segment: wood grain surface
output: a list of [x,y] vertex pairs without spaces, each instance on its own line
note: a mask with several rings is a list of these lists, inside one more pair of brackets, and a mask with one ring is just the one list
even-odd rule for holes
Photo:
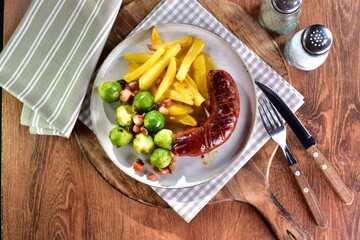
[[[2,239],[250,239],[275,239],[269,229],[255,211],[247,205],[236,202],[229,202],[208,205],[188,224],[169,208],[152,207],[134,201],[123,195],[106,182],[81,152],[74,134],[68,139],[57,137],[36,136],[28,134],[28,129],[19,124],[22,103],[3,90],[2,110]],[[270,186],[273,193],[304,229],[316,239],[360,239],[359,195],[360,187],[359,180],[360,172],[359,153],[360,141],[359,132],[360,128],[359,57],[359,36],[357,28],[360,15],[359,2],[355,0],[333,1],[321,1],[309,0],[304,2],[298,30],[313,23],[322,23],[330,27],[334,35],[334,44],[328,59],[320,68],[310,72],[303,72],[288,66],[293,85],[304,95],[306,104],[297,112],[299,117],[318,141],[318,147],[333,165],[344,181],[355,194],[355,202],[347,207],[329,186],[313,161],[307,157],[304,150],[294,135],[289,131],[289,146],[299,161],[328,219],[327,229],[318,228],[307,210],[280,152],[276,153],[270,172]],[[5,0],[4,42],[6,43],[16,27],[30,2],[29,0]],[[258,14],[259,1],[232,0],[254,16]],[[290,36],[273,37],[280,49]]]
[[[271,165],[273,154],[276,150],[276,145],[273,141],[269,141],[251,160],[241,171],[212,198],[209,204],[214,203],[220,203],[226,201],[237,201],[249,204],[254,207],[277,237],[281,239],[288,237],[289,235],[294,236],[298,239],[309,239],[309,234],[304,231],[286,210],[280,206],[280,204],[272,194],[269,185],[269,169]],[[233,32],[251,48],[256,49],[260,57],[272,64],[273,69],[282,74],[285,79],[289,79],[285,63],[282,58],[281,53],[270,37],[261,27],[254,18],[244,11],[241,6],[235,4],[235,3],[216,0],[199,1],[203,6],[213,13],[214,15],[222,24]],[[94,133],[78,122],[74,130],[77,139],[82,150],[88,159],[105,179],[116,189],[128,197],[142,203],[154,206],[168,207],[167,203],[162,200],[150,187],[135,180],[118,169],[107,156],[100,145]],[[127,33],[137,26],[156,5],[160,0],[137,0],[128,5],[123,6],[105,45],[104,52],[114,49],[113,43],[121,42],[123,38],[123,33]],[[142,11],[137,11],[139,5],[142,5]],[[222,8],[218,9],[220,3]]]

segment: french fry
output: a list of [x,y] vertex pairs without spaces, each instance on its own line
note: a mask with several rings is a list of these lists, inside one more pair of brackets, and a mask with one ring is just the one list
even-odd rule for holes
[[158,90],[154,96],[154,100],[155,102],[159,101],[162,96],[163,98],[163,96],[165,92],[170,86],[174,80],[176,72],[176,62],[175,57],[171,57],[167,69],[166,73],[161,82],[159,86]]
[[180,103],[172,102],[172,103],[168,108],[170,116],[171,115],[183,115],[190,114],[194,112],[194,110],[191,106]]
[[157,44],[149,44],[148,46],[149,50],[153,51],[157,49],[161,46],[166,47],[164,48],[168,49],[172,46],[176,44],[180,44],[181,47],[185,47],[192,44],[193,40],[193,37],[189,35],[182,38],[167,42],[165,42]]
[[185,78],[185,81],[188,85],[188,87],[193,94],[194,98],[194,105],[196,106],[200,106],[205,100],[205,99],[199,92],[199,91],[194,88],[191,83],[190,84],[188,78]]
[[124,59],[131,63],[131,62],[135,62],[141,64],[142,64],[149,60],[153,53],[127,53],[123,55]]
[[155,26],[153,26],[151,30],[150,38],[151,40],[152,45],[161,44],[162,42],[160,35],[159,35]]
[[182,102],[189,105],[193,105],[194,103],[193,97],[189,95],[185,95],[178,92],[173,89],[170,88],[165,92],[164,97],[167,98],[181,102]]
[[[193,127],[206,120],[207,116],[206,108],[210,105],[207,87],[207,75],[210,70],[217,68],[212,58],[207,54],[202,52],[206,44],[198,38],[189,35],[172,41],[163,42],[156,28],[152,27],[150,35],[151,44],[147,46],[154,53],[128,53],[123,55],[124,59],[129,62],[129,73],[124,75],[123,79],[128,82],[138,79],[140,90],[149,90],[154,97],[155,102],[163,101],[165,99],[169,99],[173,100],[170,106],[167,105],[168,113],[165,117],[167,122],[177,123]],[[195,118],[189,114],[194,114]]]
[[145,63],[135,70],[123,76],[123,79],[127,82],[129,82],[137,79],[150,69],[152,68],[152,67],[157,61],[165,52],[166,51],[164,47],[159,47],[150,58],[149,60],[145,62]]
[[209,98],[207,86],[207,73],[205,57],[202,53],[201,55],[197,56],[194,61],[192,65],[192,75],[195,82],[198,87],[198,89],[202,96],[207,100],[209,100]]
[[139,86],[141,90],[146,90],[153,84],[169,63],[170,59],[176,55],[180,50],[181,49],[181,45],[179,44],[175,44],[169,48],[154,65],[139,78]]
[[191,97],[192,100],[194,103],[195,99],[193,92],[190,89],[187,83],[185,82],[174,81],[172,85],[173,89],[184,96],[184,97],[187,96]]
[[129,72],[131,72],[135,70],[141,66],[137,63],[138,62],[133,61],[129,63],[128,68]]
[[155,95],[158,89],[156,85],[156,83],[153,83],[149,88],[149,90],[152,96],[156,96]]
[[189,74],[186,75],[187,82],[193,86],[196,90],[199,90],[198,86],[194,80],[193,80]]
[[205,45],[206,44],[197,38],[195,38],[193,43],[183,60],[181,65],[176,76],[176,78],[180,81],[184,81],[185,77],[186,79],[186,74],[187,74],[192,63],[200,52],[202,51]]
[[191,46],[192,45],[187,45],[189,46],[183,47],[182,48],[178,54],[176,55],[178,56],[176,56],[179,61],[182,62],[184,58],[189,50]]
[[166,120],[166,121],[171,122],[178,123],[186,125],[195,127],[198,124],[195,118],[190,115],[186,114],[187,115],[173,115],[175,116],[169,115],[165,116]]
[[216,64],[213,59],[209,54],[204,54],[204,55],[206,66],[207,73],[211,70],[216,70],[217,68]]

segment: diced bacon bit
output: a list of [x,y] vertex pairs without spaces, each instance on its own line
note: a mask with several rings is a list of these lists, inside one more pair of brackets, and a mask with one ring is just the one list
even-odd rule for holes
[[165,106],[163,102],[159,101],[157,102],[155,102],[154,107],[157,111],[158,109],[159,111],[160,107]]
[[172,100],[170,99],[165,99],[164,101],[163,99],[164,106],[167,107],[171,106],[172,102]]
[[175,171],[175,167],[176,168],[174,163],[172,162],[171,162],[168,167],[168,168],[170,171],[170,173],[173,173]]
[[125,88],[125,89],[121,91],[120,96],[120,101],[123,102],[128,102],[128,101],[132,95],[132,92],[127,88]]
[[170,171],[170,173],[173,173],[174,172],[176,167],[175,166],[176,160],[177,160],[175,156],[173,156],[171,162],[168,167]]
[[144,163],[141,159],[137,159],[135,163],[133,165],[134,170],[140,173],[141,173],[144,165]]
[[175,120],[175,117],[171,116],[168,118],[172,121]]
[[132,120],[133,120],[133,122],[136,126],[140,126],[139,127],[143,125],[144,120],[144,116],[142,115],[135,115]]
[[148,179],[152,181],[156,181],[157,180],[157,176],[153,173],[149,173],[147,176]]
[[166,115],[170,114],[169,113],[169,111],[165,106],[161,106],[158,111],[163,114]]
[[141,132],[140,127],[141,126],[134,125],[132,130],[133,130],[134,133],[140,133]]
[[165,168],[158,169],[157,173],[158,171],[158,174],[163,175],[170,173],[169,167],[168,169],[167,167]]
[[161,84],[162,80],[163,79],[159,78],[155,81],[157,87],[158,86]]
[[137,92],[139,89],[139,85],[138,81],[134,80],[136,81],[132,81],[127,84],[127,85],[132,92],[133,90],[134,94],[136,90]]
[[148,135],[148,130],[144,127],[140,127],[140,130],[143,134]]

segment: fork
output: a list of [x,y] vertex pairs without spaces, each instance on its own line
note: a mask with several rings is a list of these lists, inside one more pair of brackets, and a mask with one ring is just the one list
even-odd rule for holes
[[266,130],[270,136],[281,148],[284,153],[289,167],[294,175],[298,185],[299,186],[309,208],[317,224],[322,227],[326,227],[327,224],[322,210],[319,206],[318,202],[303,173],[297,161],[292,154],[287,145],[286,140],[286,128],[283,119],[272,104],[268,100],[264,98],[259,98],[259,106],[258,108],[261,118]]

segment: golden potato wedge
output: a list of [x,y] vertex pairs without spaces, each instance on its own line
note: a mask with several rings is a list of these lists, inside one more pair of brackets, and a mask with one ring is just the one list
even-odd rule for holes
[[198,89],[202,96],[207,100],[209,100],[209,98],[207,86],[207,73],[205,57],[202,53],[201,55],[197,56],[194,61],[192,65],[192,75],[195,82],[198,87]]
[[193,105],[194,103],[193,97],[189,95],[182,94],[178,92],[171,88],[170,88],[165,92],[164,97],[167,98],[181,102],[182,102],[189,105]]
[[150,38],[152,45],[161,44],[162,42],[160,35],[159,35],[155,26],[153,26],[151,30],[150,37]]
[[190,115],[186,114],[187,115],[169,115],[165,116],[166,121],[171,122],[178,123],[186,125],[195,127],[198,124],[195,118]]
[[155,102],[159,101],[162,96],[163,98],[163,96],[165,92],[170,86],[173,82],[175,77],[176,71],[176,62],[175,57],[171,57],[167,69],[166,73],[161,82],[155,95],[154,96],[154,100]]
[[189,81],[188,78],[185,78],[185,81],[188,85],[188,87],[192,93],[194,97],[194,105],[196,106],[200,106],[205,100],[205,99],[196,88],[195,89]]
[[218,68],[215,62],[212,57],[208,54],[204,54],[205,61],[206,65],[207,75],[210,70],[214,70],[218,69]]
[[180,44],[181,47],[185,47],[192,44],[193,40],[193,37],[189,35],[182,38],[167,42],[165,42],[157,44],[149,44],[148,46],[149,50],[154,51],[160,47],[161,46],[166,47],[164,48],[168,49],[172,46],[176,44]]
[[129,72],[131,72],[135,70],[140,67],[140,64],[136,63],[138,62],[133,61],[129,63],[128,68]]
[[149,88],[148,90],[150,91],[152,96],[156,96],[155,95],[158,89],[156,83],[153,83]]
[[152,68],[152,67],[157,61],[165,52],[166,51],[164,47],[159,47],[150,58],[149,60],[145,62],[145,63],[135,70],[123,76],[123,79],[127,82],[129,82],[135,80],[139,78],[147,71]]
[[141,90],[147,90],[158,78],[165,68],[166,68],[169,63],[170,59],[176,55],[180,50],[182,45],[178,44],[174,44],[173,46],[168,49],[158,61],[139,78],[139,86]]
[[191,65],[195,59],[201,52],[205,46],[205,42],[203,42],[197,38],[195,38],[193,43],[183,60],[177,73],[176,78],[180,81],[184,81]]
[[193,86],[196,90],[200,90],[199,89],[196,83],[193,79],[188,73],[186,76],[187,82]]
[[168,108],[170,116],[171,115],[183,115],[190,114],[194,112],[194,109],[190,106],[185,104],[173,102],[172,103]]
[[128,61],[129,62],[135,62],[141,64],[142,64],[149,60],[153,53],[127,53],[123,55],[124,59]]
[[172,87],[174,90],[181,94],[185,96],[190,96],[194,102],[194,99],[195,101],[194,95],[187,83],[184,81],[185,82],[180,82],[176,80],[176,81],[173,82]]

